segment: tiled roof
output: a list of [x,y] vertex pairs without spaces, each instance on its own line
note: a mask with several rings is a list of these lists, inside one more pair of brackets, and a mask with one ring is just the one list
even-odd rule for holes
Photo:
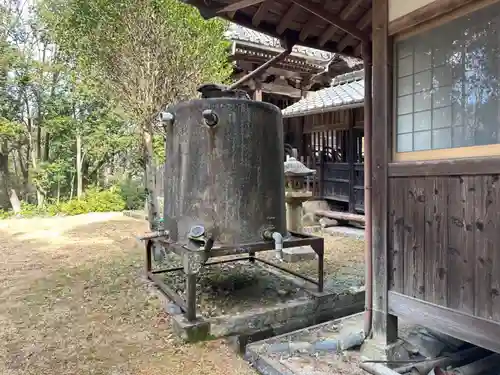
[[[225,36],[234,41],[240,41],[250,43],[252,43],[266,47],[273,48],[282,49],[279,39],[267,35],[239,25],[231,23]],[[328,52],[316,49],[295,45],[292,50],[292,54],[296,54],[302,57],[307,57],[322,61],[326,64],[333,58],[335,54]]]
[[330,87],[310,93],[306,97],[286,108],[282,111],[283,117],[290,117],[301,116],[310,114],[328,112],[336,110],[346,106],[362,106],[364,101],[364,70],[361,70],[344,74],[333,79]]

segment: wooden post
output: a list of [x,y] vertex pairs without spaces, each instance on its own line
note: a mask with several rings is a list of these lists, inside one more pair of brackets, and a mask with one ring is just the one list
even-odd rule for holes
[[253,100],[258,101],[262,101],[262,83],[261,79],[255,78],[254,80],[255,88],[253,96]]
[[[367,143],[371,142],[372,167],[371,176],[365,176],[366,179],[371,178],[371,196],[377,198],[370,201],[372,212],[372,224],[373,300],[372,330],[375,343],[382,345],[387,345],[397,340],[397,318],[389,314],[388,305],[388,211],[388,164],[390,160],[392,120],[392,43],[389,38],[388,31],[388,0],[373,0],[372,10],[373,14],[372,27],[373,55],[373,85],[369,85],[365,90],[373,86],[372,101],[372,116],[371,123],[375,126],[371,139],[365,139],[365,148]],[[365,66],[365,75],[370,67]],[[368,95],[369,89],[365,93],[365,101]]]
[[319,146],[319,175],[318,180],[319,196],[320,198],[324,198],[325,194],[324,184],[325,172],[325,163],[324,158],[325,160],[324,151],[324,144],[321,139],[319,134],[318,136]]
[[348,143],[347,147],[348,149],[347,153],[349,168],[349,212],[355,213],[356,198],[354,189],[356,181],[355,167],[354,163],[355,155],[355,138],[354,134],[355,118],[355,113],[356,109],[351,109],[349,112],[349,116]]

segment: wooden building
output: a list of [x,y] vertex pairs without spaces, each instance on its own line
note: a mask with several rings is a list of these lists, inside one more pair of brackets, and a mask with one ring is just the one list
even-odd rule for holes
[[[308,92],[315,91],[330,86],[331,79],[338,75],[358,69],[362,66],[362,61],[318,49],[296,45],[289,56],[268,69],[259,77],[250,81],[243,87],[256,99],[275,104],[282,110],[300,99]],[[236,80],[264,63],[281,52],[283,48],[279,39],[237,24],[231,23],[226,34],[227,38],[231,41],[231,59],[234,63],[234,70],[233,79]]]
[[417,323],[500,353],[500,91],[498,86],[500,81],[500,0],[334,0],[321,2],[310,0],[235,0],[229,2],[190,0],[206,18],[221,15],[238,23],[286,40],[355,57],[365,57],[365,176],[365,210],[367,253],[367,321],[373,342],[386,346],[397,339],[397,318]]
[[309,93],[302,99],[283,110],[285,134],[293,134],[291,145],[299,151],[299,157],[306,161],[307,165],[317,171],[317,191],[313,191],[316,196],[326,200],[339,210],[360,213],[364,212],[364,166],[363,162],[364,88],[364,71],[360,70],[338,76],[332,80],[330,87]]
[[[392,0],[387,3],[387,14],[377,14],[374,19],[386,35],[374,35],[374,58],[380,53],[388,67],[377,66],[373,73],[381,82],[374,81],[374,102],[379,94],[383,97],[374,108],[374,176],[373,193],[383,197],[374,211],[374,224],[383,237],[374,249],[385,257],[380,266],[387,270],[388,314],[413,319],[428,326],[500,353],[500,83],[500,1],[419,1],[402,3]],[[390,324],[385,329],[390,335]]]

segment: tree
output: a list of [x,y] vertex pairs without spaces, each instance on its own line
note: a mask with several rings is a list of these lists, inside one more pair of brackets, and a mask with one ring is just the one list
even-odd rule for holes
[[176,0],[45,0],[42,4],[43,18],[52,36],[64,52],[81,66],[87,74],[94,76],[105,90],[113,94],[130,121],[134,123],[142,139],[143,160],[149,208],[149,220],[152,227],[158,215],[158,205],[154,189],[153,130],[159,111],[167,105],[193,97],[199,84],[206,82],[222,82],[228,78],[231,71],[228,61],[228,44],[224,39],[225,24],[219,20],[204,21],[194,9]]
[[127,168],[134,166],[139,158],[137,135],[130,121],[125,119],[114,98],[88,75],[83,75],[74,59],[60,52],[60,48],[46,31],[39,19],[37,9],[27,6],[24,1],[8,0],[0,4],[0,210],[12,208],[9,198],[18,194],[12,194],[12,190],[16,190],[23,201],[44,206],[47,199],[56,201],[74,196],[74,187],[80,195],[88,184],[101,184],[107,180],[106,171],[123,172],[122,161],[127,159]]

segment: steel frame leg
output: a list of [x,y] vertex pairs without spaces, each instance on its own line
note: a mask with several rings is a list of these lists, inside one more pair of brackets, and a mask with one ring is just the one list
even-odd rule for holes
[[196,290],[197,274],[186,274],[186,284],[185,286],[187,311],[186,312],[186,316],[187,320],[191,322],[196,320]]
[[145,269],[146,275],[149,279],[149,274],[152,270],[152,246],[153,244],[151,240],[146,240],[145,247]]
[[318,242],[313,245],[315,246],[311,246],[315,252],[318,256],[318,292],[322,293],[324,288],[324,243],[323,241],[319,242],[318,240]]

